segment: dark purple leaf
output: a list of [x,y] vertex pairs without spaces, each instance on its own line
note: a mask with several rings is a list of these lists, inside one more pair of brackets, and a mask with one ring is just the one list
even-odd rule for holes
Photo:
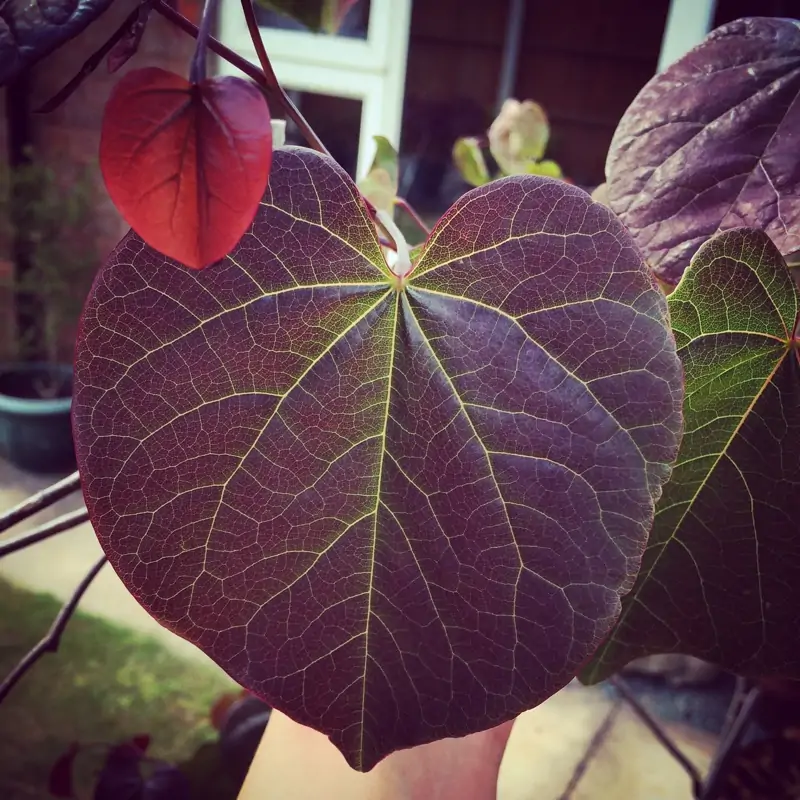
[[753,18],[739,20],[714,30],[702,44],[653,79],[641,91],[624,116],[614,136],[606,165],[609,204],[626,224],[660,278],[675,285],[700,245],[718,231],[745,226],[765,230],[784,255],[800,248],[800,20]]
[[149,734],[140,734],[131,738],[130,743],[142,756],[146,754],[150,744],[151,738]]
[[107,63],[109,72],[113,73],[117,71],[133,57],[137,52],[144,34],[152,7],[148,4],[139,6],[137,17],[132,20],[124,35],[114,46],[108,56]]
[[75,759],[80,751],[80,745],[76,743],[72,743],[66,751],[60,756],[51,769],[48,781],[48,792],[53,796],[57,798],[74,798],[73,774],[73,770]]
[[673,338],[666,326],[666,304],[628,234],[610,211],[564,182],[529,176],[504,179],[468,193],[440,221],[406,281],[387,269],[373,225],[352,181],[331,160],[302,148],[276,150],[268,189],[252,227],[229,257],[201,272],[189,272],[128,234],[97,277],[83,315],[76,362],[74,425],[85,497],[99,540],[134,596],[163,624],[201,647],[243,685],[296,720],[327,733],[356,769],[367,771],[392,750],[493,727],[535,705],[565,685],[610,629],[637,572],[657,498],[677,449],[683,384]]
[[145,780],[141,796],[142,800],[191,800],[192,795],[190,781],[177,767],[164,763],[158,763],[154,768],[152,772]]
[[143,800],[144,780],[141,770],[141,765],[143,753],[133,742],[125,742],[110,748],[95,787],[94,800]]
[[0,4],[0,85],[7,83],[18,74],[65,42],[81,33],[88,25],[111,5],[111,0],[24,0],[3,0]]

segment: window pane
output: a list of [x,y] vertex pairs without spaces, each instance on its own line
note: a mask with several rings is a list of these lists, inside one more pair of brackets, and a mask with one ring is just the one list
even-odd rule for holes
[[[341,26],[336,35],[347,38],[366,39],[370,9],[370,0],[357,0],[345,16]],[[259,26],[304,32],[310,32],[310,28],[293,18],[263,7],[255,1],[254,6]]]
[[[290,87],[286,87],[293,101],[334,158],[353,178],[356,174],[361,117],[361,101],[353,99],[306,92],[291,92]],[[294,124],[287,122],[286,144],[308,146]]]

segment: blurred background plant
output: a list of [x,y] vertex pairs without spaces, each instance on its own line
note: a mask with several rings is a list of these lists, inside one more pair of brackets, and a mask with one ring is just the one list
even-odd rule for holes
[[[498,115],[492,123],[485,137],[462,137],[456,140],[453,149],[453,160],[464,180],[473,186],[481,186],[497,178],[513,175],[539,175],[554,178],[565,179],[560,165],[555,161],[544,157],[550,138],[550,127],[547,115],[541,105],[531,100],[520,101],[510,98],[505,101]],[[497,168],[490,167],[486,150]]]
[[[98,263],[98,257],[92,233],[95,204],[95,188],[90,166],[78,168],[69,182],[58,178],[54,169],[28,150],[27,162],[15,167],[0,164],[0,248],[10,256],[5,269],[0,270],[0,290],[5,296],[5,306],[14,312],[4,314],[7,338],[3,355],[16,363],[37,362],[56,364],[72,360],[65,344],[75,338],[64,333],[75,329],[86,290]],[[40,397],[58,396],[63,375],[54,373],[48,378],[40,376],[36,389]]]

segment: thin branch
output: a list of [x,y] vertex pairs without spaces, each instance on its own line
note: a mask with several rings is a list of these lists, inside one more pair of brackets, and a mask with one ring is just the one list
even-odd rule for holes
[[87,77],[95,71],[105,57],[126,34],[139,16],[143,7],[149,4],[151,0],[144,0],[126,18],[121,25],[103,45],[87,59],[80,70],[63,88],[36,110],[34,113],[50,113],[64,103],[78,88]]
[[[286,114],[297,126],[310,146],[319,152],[330,155],[311,127],[279,84],[272,71],[269,77],[256,67],[212,37],[208,38],[208,48],[252,79],[264,90],[268,101],[282,108]],[[153,0],[155,10],[189,35],[197,38],[199,31],[197,27],[163,0]]]
[[29,497],[16,506],[0,515],[0,534],[12,526],[60,500],[75,491],[80,490],[80,482],[79,473],[76,471],[67,477]]
[[732,760],[736,757],[740,743],[751,722],[761,696],[761,689],[756,686],[751,689],[744,698],[733,723],[725,734],[712,763],[709,772],[704,788],[698,797],[702,800],[717,800],[721,786]]
[[396,199],[396,203],[412,220],[423,233],[426,237],[430,235],[431,231],[416,211],[408,202],[405,198],[397,197]]
[[89,520],[88,510],[84,508],[66,514],[39,527],[28,533],[4,542],[0,542],[0,558],[47,539],[57,534],[71,529]]
[[733,694],[727,710],[725,718],[721,730],[721,738],[725,739],[733,727],[737,720],[744,701],[748,693],[749,685],[747,678],[737,675],[735,679],[735,686]]
[[616,676],[611,678],[610,682],[655,737],[668,751],[689,775],[692,785],[693,797],[702,798],[703,785],[701,776],[697,768],[680,750],[663,730],[658,722],[641,703],[622,678]]
[[301,114],[280,84],[272,66],[263,43],[258,23],[253,6],[252,0],[241,0],[241,4],[250,35],[260,63],[267,85],[279,95],[280,104],[295,123],[303,136],[312,148],[329,156],[328,151],[309,124]]
[[13,688],[32,666],[48,652],[56,652],[60,644],[61,637],[78,604],[107,560],[104,555],[93,566],[74,591],[72,595],[61,609],[45,637],[33,648],[29,651],[0,685],[0,703],[4,700]]
[[612,706],[605,718],[592,737],[584,753],[575,768],[568,784],[558,800],[569,800],[581,781],[589,765],[596,755],[612,728],[622,708],[622,701],[618,700]]

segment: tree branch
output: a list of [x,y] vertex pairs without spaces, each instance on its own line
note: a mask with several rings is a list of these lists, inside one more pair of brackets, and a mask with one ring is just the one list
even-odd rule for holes
[[622,708],[623,700],[617,700],[613,705],[592,737],[583,755],[575,767],[569,782],[558,800],[571,800],[573,793],[578,786],[586,771],[610,732]]
[[61,609],[48,632],[40,642],[27,653],[0,685],[0,703],[4,700],[17,683],[38,660],[47,653],[57,651],[65,628],[75,611],[78,604],[96,576],[107,561],[106,556],[102,556],[93,566]]
[[266,82],[279,97],[279,101],[281,105],[299,128],[303,136],[313,149],[325,154],[330,155],[311,127],[282,88],[276,76],[263,43],[258,23],[251,0],[240,0],[250,36],[257,54]]
[[75,491],[80,490],[80,478],[77,471],[47,488],[36,493],[8,511],[0,514],[0,534],[12,526],[60,500]]
[[693,796],[698,799],[703,797],[703,783],[698,769],[680,750],[663,730],[659,723],[641,703],[622,678],[616,676],[609,679],[610,682],[655,737],[689,775],[692,785]]
[[4,542],[0,542],[0,558],[47,539],[57,534],[71,529],[89,520],[88,511],[84,508],[66,514],[39,527],[28,533]]
[[50,113],[64,103],[78,88],[87,77],[99,66],[103,59],[126,34],[139,16],[143,7],[149,4],[151,0],[144,0],[126,18],[121,25],[103,45],[87,59],[80,70],[63,88],[36,110],[34,113]]
[[[703,791],[700,796],[702,800],[717,800],[721,786],[732,761],[737,756],[739,745],[751,722],[761,696],[761,689],[757,686],[751,689],[740,702],[737,712],[729,727],[723,730],[723,737],[710,767],[708,776]],[[732,704],[737,703],[739,699],[735,695]]]

